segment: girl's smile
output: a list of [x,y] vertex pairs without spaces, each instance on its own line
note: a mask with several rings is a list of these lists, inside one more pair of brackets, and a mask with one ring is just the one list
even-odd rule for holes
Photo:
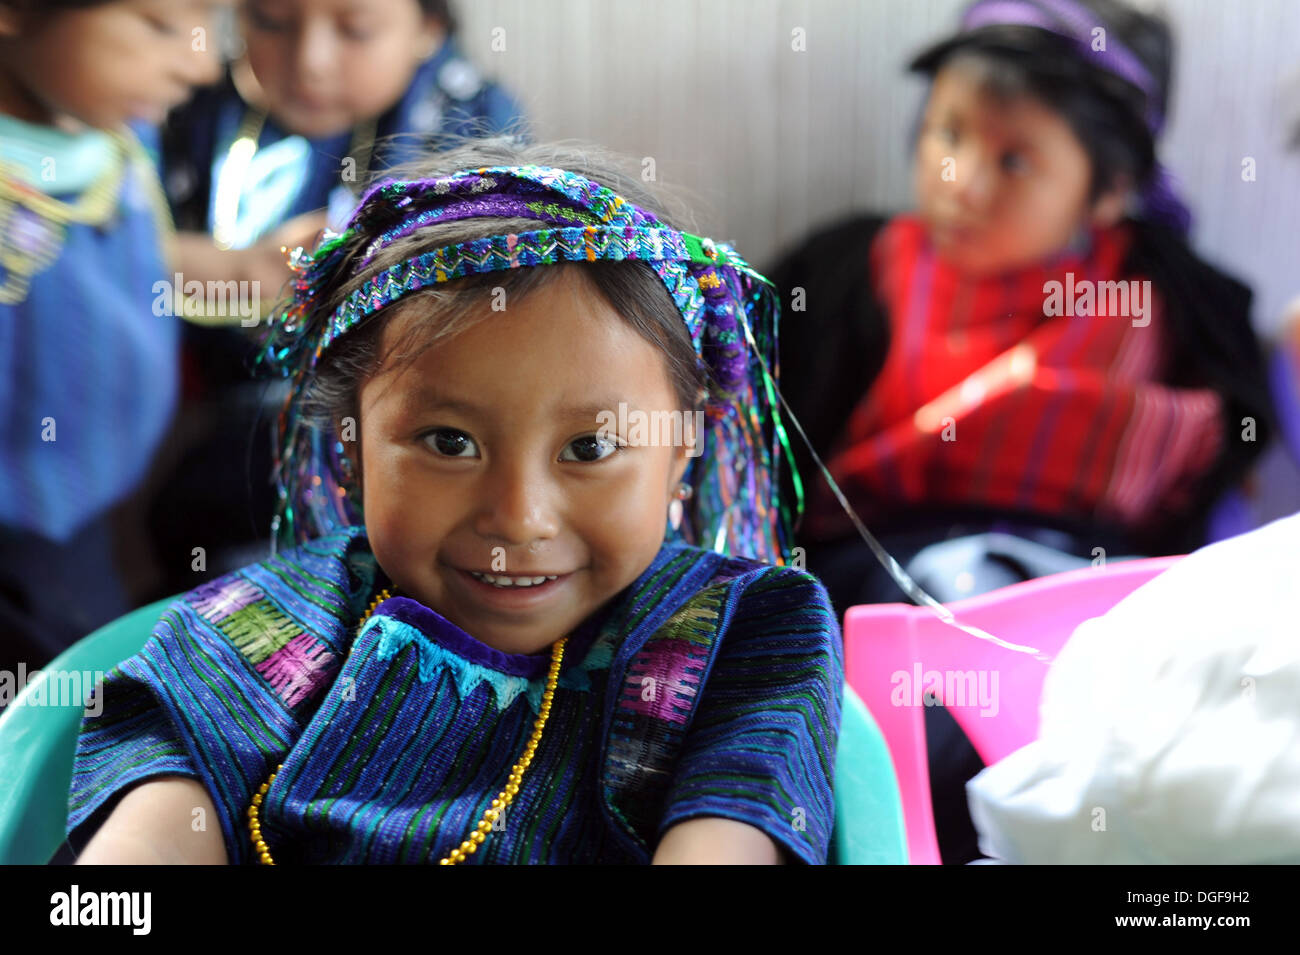
[[573,574],[551,575],[508,575],[460,571],[462,585],[467,587],[467,598],[482,603],[485,610],[534,612],[556,598],[557,593],[572,582]]

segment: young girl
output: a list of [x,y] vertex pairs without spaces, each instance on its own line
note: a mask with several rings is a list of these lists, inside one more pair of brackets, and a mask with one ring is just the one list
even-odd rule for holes
[[0,670],[36,669],[85,634],[130,609],[132,597],[116,549],[125,543],[114,511],[143,481],[170,421],[176,401],[178,322],[151,311],[157,283],[173,275],[164,257],[171,224],[153,165],[129,125],[154,122],[186,96],[191,85],[215,79],[217,62],[194,42],[210,25],[211,4],[169,0],[81,2],[0,2]]
[[[728,247],[672,228],[635,184],[577,154],[497,143],[450,152],[428,174],[386,182],[369,191],[346,229],[299,261],[293,300],[278,317],[264,357],[296,383],[281,426],[279,541],[297,546],[196,589],[168,608],[145,649],[111,673],[103,687],[103,716],[84,722],[72,784],[68,833],[77,841],[99,828],[81,861],[377,862],[825,862],[833,814],[832,768],[843,680],[838,630],[821,586],[810,575],[750,559],[780,559],[784,520],[774,472],[781,431],[765,369],[774,354],[777,305],[770,287]],[[211,821],[205,832],[192,829],[195,806]]]
[[[1034,572],[1032,558],[1058,551],[1082,564],[1130,553],[1183,553],[1202,542],[1206,515],[1221,492],[1238,480],[1267,440],[1271,405],[1245,287],[1199,260],[1186,243],[1187,215],[1155,160],[1155,140],[1167,111],[1172,42],[1165,24],[1109,0],[989,0],[968,7],[960,32],[921,55],[912,66],[934,78],[914,150],[916,213],[854,220],[812,238],[773,273],[784,292],[802,288],[808,311],[790,315],[783,331],[781,365],[785,393],[847,497],[903,564],[927,547],[950,538],[993,532],[1028,541],[944,580],[924,581],[941,600],[966,596]],[[825,580],[835,607],[901,599],[901,592],[845,524],[829,493],[813,498],[802,533],[812,569]]]

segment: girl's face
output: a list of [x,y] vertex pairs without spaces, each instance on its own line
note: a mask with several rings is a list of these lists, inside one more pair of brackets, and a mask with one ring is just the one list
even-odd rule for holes
[[[686,467],[689,450],[666,437],[620,448],[616,427],[599,436],[602,410],[616,416],[621,402],[627,405],[623,421],[679,409],[662,353],[638,334],[591,288],[575,267],[546,266],[562,272],[520,300],[427,349],[418,360],[397,371],[387,365],[361,387],[359,396],[363,502],[369,539],[378,562],[399,589],[437,611],[482,642],[508,653],[536,653],[558,640],[633,581],[648,567],[663,542],[670,499]],[[380,341],[382,356],[421,311],[417,299],[391,320]],[[481,574],[513,578],[556,577],[540,586],[498,586],[481,579]]]
[[224,4],[207,0],[118,0],[85,8],[26,14],[16,7],[0,2],[0,111],[28,121],[48,125],[64,125],[69,119],[94,127],[111,129],[133,119],[160,124],[169,109],[187,100],[191,87],[214,82],[221,77],[214,10]]
[[915,155],[914,180],[920,213],[938,253],[965,273],[978,275],[1006,271],[1046,260],[1065,249],[1078,229],[1090,222],[1103,226],[1116,221],[1123,212],[1122,194],[1110,194],[1090,205],[1088,198],[1091,176],[1090,159],[1065,119],[1036,99],[1026,95],[1006,102],[984,91],[968,66],[955,64],[942,68],[935,77]]
[[313,138],[337,135],[363,121],[378,117],[398,102],[409,86],[418,65],[440,47],[444,34],[438,20],[425,16],[417,0],[246,0],[242,7],[242,28],[248,59],[268,111],[291,132]]

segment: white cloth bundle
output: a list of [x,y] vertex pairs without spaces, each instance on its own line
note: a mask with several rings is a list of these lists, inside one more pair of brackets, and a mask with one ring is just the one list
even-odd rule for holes
[[1126,598],[1104,616],[1081,624],[1053,664],[1044,684],[1040,738],[983,771],[967,785],[968,798],[983,853],[1008,863],[1300,863],[1300,518],[1298,514],[1195,552]]

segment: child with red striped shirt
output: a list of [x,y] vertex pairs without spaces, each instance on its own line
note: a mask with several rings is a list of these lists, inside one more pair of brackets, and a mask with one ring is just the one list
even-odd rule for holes
[[[914,146],[915,211],[891,219],[859,218],[813,236],[773,272],[791,304],[782,328],[782,388],[839,485],[888,550],[941,601],[1108,556],[1186,552],[1203,543],[1205,521],[1218,495],[1240,479],[1266,438],[1271,411],[1259,347],[1249,321],[1250,290],[1198,259],[1185,241],[1190,219],[1154,153],[1167,108],[1172,42],[1165,24],[1111,0],[980,0],[966,10],[960,32],[920,55],[911,66],[934,79]],[[900,590],[860,540],[824,484],[812,497],[802,531],[810,568],[824,580],[839,613],[855,604],[903,599]],[[977,541],[981,558],[923,577],[924,568],[941,566],[934,544],[959,537]]]
[[[1004,529],[1085,554],[1182,553],[1202,543],[1204,519],[1220,493],[1239,479],[1264,443],[1271,413],[1259,347],[1249,321],[1250,290],[1198,259],[1185,240],[1190,219],[1154,154],[1166,107],[1171,44],[1165,24],[1109,0],[981,0],[967,10],[961,32],[918,56],[912,67],[934,77],[915,147],[916,211],[887,220],[861,217],[812,237],[776,270],[778,285],[805,290],[784,317],[781,360],[785,392],[833,475],[869,526],[918,546],[953,536],[954,529]],[[813,499],[802,530],[814,563],[853,530],[824,487]],[[898,598],[889,585],[879,592],[842,592],[844,602]],[[863,558],[859,581],[875,559],[852,543]]]

